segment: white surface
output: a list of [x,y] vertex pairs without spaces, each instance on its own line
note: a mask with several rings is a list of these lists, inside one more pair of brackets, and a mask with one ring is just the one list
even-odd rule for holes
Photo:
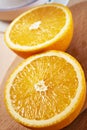
[[0,34],[0,85],[2,81],[5,75],[5,74],[7,71],[9,67],[12,63],[16,57],[16,54],[9,49],[5,44],[4,42],[4,38],[3,34]]
[[9,24],[9,22],[6,22],[0,21],[0,32],[4,32],[7,27]]

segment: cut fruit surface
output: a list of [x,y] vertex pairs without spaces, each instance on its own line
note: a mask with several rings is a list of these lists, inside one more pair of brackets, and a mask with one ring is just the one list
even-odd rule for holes
[[51,4],[47,4],[35,7],[24,13],[14,20],[7,29],[5,35],[5,41],[10,48],[16,51],[22,52],[26,52],[35,53],[43,50],[56,49],[60,50],[65,51],[69,45],[72,38],[73,32],[73,23],[72,16],[70,10],[66,7],[60,4],[57,4],[53,3]]
[[66,126],[74,120],[80,112],[85,100],[86,90],[85,78],[84,73],[81,66],[80,65],[77,60],[70,55],[64,52],[58,51],[49,51],[44,53],[32,56],[33,57],[28,58],[21,63],[15,70],[11,75],[8,80],[5,89],[5,103],[7,107],[8,111],[15,120],[26,126],[31,127],[39,128],[46,127],[51,127],[57,124],[57,128],[60,129]]

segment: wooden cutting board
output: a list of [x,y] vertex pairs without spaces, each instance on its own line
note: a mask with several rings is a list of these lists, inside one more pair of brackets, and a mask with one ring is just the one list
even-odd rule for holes
[[[81,64],[84,70],[86,78],[86,82],[87,80],[87,1],[85,2],[84,2],[74,5],[71,7],[70,8],[72,12],[74,21],[74,35],[70,46],[67,51],[69,53],[75,57]],[[11,65],[6,74],[0,87],[0,130],[30,130],[30,129],[23,126],[14,121],[9,115],[6,110],[4,103],[4,98],[3,100],[4,92],[4,88],[6,80],[7,79],[9,75],[17,65],[18,64],[23,60],[23,59],[17,56],[14,61]],[[86,111],[87,105],[87,99],[84,107],[85,111],[79,116],[78,117],[75,121],[65,128],[62,130],[74,130],[72,129],[76,130],[78,129],[81,130],[86,130],[87,128],[87,109]]]

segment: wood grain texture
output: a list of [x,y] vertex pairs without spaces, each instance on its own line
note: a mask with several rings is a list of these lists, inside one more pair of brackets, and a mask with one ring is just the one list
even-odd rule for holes
[[[75,57],[81,64],[84,70],[86,77],[86,82],[87,80],[87,0],[86,2],[82,2],[78,4],[74,5],[71,7],[70,8],[72,12],[74,21],[74,35],[70,46],[67,51],[69,53]],[[17,65],[22,59],[18,57],[17,56],[15,60],[12,64],[8,70],[6,75],[0,87],[0,130],[30,130],[30,129],[23,126],[14,121],[9,115],[6,110],[4,103],[4,88],[6,80],[9,75]],[[86,106],[87,108],[87,99],[86,101],[85,106],[84,106],[86,110],[82,113],[76,118],[76,120],[70,124],[70,125],[63,129],[64,130],[87,130],[87,111]]]
[[78,118],[76,118],[76,120],[67,127],[62,130],[87,130],[87,108],[85,111],[78,116]]
[[[70,46],[67,51],[67,52],[73,56],[79,61],[83,68],[85,74],[86,80],[86,85],[87,83],[87,1],[83,2],[82,2],[71,7],[70,8],[71,11],[73,16],[74,24],[74,33],[72,41]],[[85,108],[87,108],[87,103],[86,101]]]

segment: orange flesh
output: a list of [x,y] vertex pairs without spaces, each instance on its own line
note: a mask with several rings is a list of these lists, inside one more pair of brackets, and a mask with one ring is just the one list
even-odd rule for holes
[[36,60],[32,61],[30,64],[26,65],[22,71],[18,73],[17,77],[14,80],[11,87],[10,92],[12,104],[16,112],[18,112],[21,116],[26,118],[29,119],[35,119],[37,120],[48,119],[61,112],[70,104],[73,97],[75,96],[78,84],[76,73],[73,68],[71,64],[66,62],[63,58],[61,58],[54,56],[44,56],[46,57],[41,57]]
[[[37,46],[35,45],[41,44],[52,39],[53,38],[58,34],[65,24],[66,20],[65,14],[62,9],[57,9],[57,7],[43,7],[45,8],[40,8],[31,12],[32,13],[29,13],[22,18],[21,17],[19,21],[15,23],[10,34],[11,41],[15,44],[25,45],[30,46]],[[39,26],[37,27],[39,28],[34,29],[30,29],[30,27],[34,24],[38,22],[40,22]]]

